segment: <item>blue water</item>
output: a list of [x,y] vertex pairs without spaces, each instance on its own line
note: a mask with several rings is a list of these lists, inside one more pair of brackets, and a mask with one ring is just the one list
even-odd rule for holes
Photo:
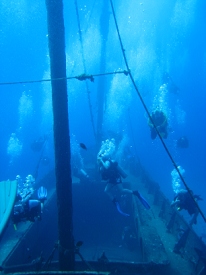
[[[156,1],[114,0],[114,7],[120,33],[128,64],[139,91],[149,111],[153,111],[159,105],[168,116],[169,126],[169,134],[165,143],[176,163],[185,169],[184,177],[187,184],[194,193],[202,195],[203,200],[198,204],[206,215],[206,203],[205,188],[206,176],[205,172],[206,164],[206,129],[205,125],[206,117],[205,109],[206,95],[206,53],[205,14],[206,2],[202,0],[172,0],[167,3],[163,0]],[[48,165],[39,165],[39,179],[54,167],[53,152],[51,89],[49,82],[1,85],[7,83],[48,79],[50,75],[47,34],[47,19],[45,3],[41,0],[26,1],[22,0],[14,1],[2,0],[0,6],[0,54],[1,58],[0,75],[0,134],[0,180],[13,179],[18,173],[23,177],[34,172],[40,156],[31,150],[30,144],[41,136],[48,135],[48,141],[44,153],[50,160]],[[105,82],[105,98],[103,128],[104,138],[111,138],[112,132],[118,135],[139,159],[151,177],[159,183],[166,196],[171,200],[174,196],[171,174],[173,166],[159,139],[151,140],[149,128],[147,124],[147,114],[133,86],[129,77],[122,74],[116,74],[107,76],[101,76]],[[80,42],[75,6],[73,1],[64,1],[64,11],[66,43],[67,71],[67,76],[77,76],[84,73],[83,61],[88,74],[97,74],[126,69],[110,6],[108,2],[109,13],[101,19],[104,1],[82,1],[78,1],[79,17],[82,33],[84,60],[82,56],[82,48]],[[96,125],[98,108],[97,92],[100,88],[98,84],[100,78],[96,77],[94,83],[88,81],[89,92],[91,103],[92,118],[90,113],[87,90],[84,82],[73,80],[68,80],[69,116],[70,133],[77,142],[84,142],[89,149],[95,147],[95,139],[91,121]],[[168,72],[179,89],[179,94],[161,90],[163,72]],[[105,71],[101,71],[101,45],[107,31],[105,27],[109,19],[109,30],[106,45],[106,66]],[[176,141],[180,136],[186,136],[189,141],[189,147],[185,149],[175,147]],[[201,235],[206,228],[204,220],[200,216],[196,228]],[[91,155],[90,160],[96,163],[96,155]]]

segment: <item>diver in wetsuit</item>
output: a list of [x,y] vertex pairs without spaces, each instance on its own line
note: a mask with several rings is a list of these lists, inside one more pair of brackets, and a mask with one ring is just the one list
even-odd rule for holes
[[[153,139],[154,140],[157,136],[157,132],[154,126],[155,123],[155,125],[160,134],[162,138],[166,139],[168,135],[167,128],[168,125],[167,118],[166,114],[162,111],[157,109],[154,111],[153,111],[151,115],[152,121],[151,121],[149,117],[148,122],[148,124],[150,128],[151,132],[151,139]],[[152,122],[153,120],[153,124]]]
[[194,201],[202,200],[199,195],[193,195],[193,199],[190,193],[186,190],[185,189],[181,189],[176,195],[174,198],[173,202],[172,200],[171,206],[175,206],[178,211],[180,211],[184,209],[192,216],[193,214],[193,217],[191,221],[190,220],[190,225],[198,223],[197,222],[197,217],[199,212],[195,202]]
[[29,221],[34,222],[36,218],[40,221],[43,208],[44,201],[47,199],[47,189],[42,186],[37,190],[38,199],[33,199],[34,189],[35,180],[32,175],[27,175],[26,180],[22,183],[21,177],[19,175],[15,178],[18,182],[18,186],[17,193],[16,202],[14,206],[12,217],[13,223],[16,224],[22,221]]
[[188,137],[183,136],[179,138],[176,142],[176,146],[179,148],[188,148],[189,146],[189,142],[187,138]]
[[124,172],[119,166],[117,162],[107,157],[100,155],[98,155],[97,159],[99,167],[99,171],[101,175],[102,179],[102,180],[107,181],[106,188],[105,186],[105,191],[108,195],[113,203],[116,205],[117,209],[121,214],[125,216],[129,216],[129,214],[124,213],[120,208],[120,206],[118,202],[112,192],[113,187],[116,186],[119,190],[121,193],[128,194],[132,194],[138,197],[144,206],[148,209],[150,208],[149,204],[146,201],[140,194],[138,191],[131,191],[133,190],[123,188],[122,183],[122,178],[126,178],[127,175]]

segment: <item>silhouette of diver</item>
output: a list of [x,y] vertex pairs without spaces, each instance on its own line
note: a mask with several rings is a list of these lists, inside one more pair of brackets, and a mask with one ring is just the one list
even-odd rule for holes
[[45,187],[41,186],[37,191],[38,199],[33,199],[35,181],[34,177],[31,175],[26,176],[26,181],[22,182],[21,178],[18,174],[16,178],[18,182],[18,188],[17,192],[16,201],[14,205],[12,216],[12,220],[14,224],[15,225],[20,222],[25,221],[29,221],[34,222],[37,218],[37,220],[41,220],[41,215],[43,210],[43,206],[45,201],[47,198],[47,190]]
[[123,170],[119,166],[117,162],[106,157],[100,155],[99,154],[97,159],[98,161],[99,169],[102,179],[103,180],[107,181],[107,184],[105,188],[105,192],[108,194],[112,201],[115,205],[119,213],[120,213],[125,216],[129,216],[129,214],[123,212],[120,207],[119,203],[111,192],[114,186],[118,188],[121,193],[127,194],[131,194],[135,195],[139,199],[146,209],[150,209],[150,207],[148,203],[147,202],[137,190],[133,191],[129,189],[123,188],[122,183],[122,178],[126,178],[127,176]]
[[187,138],[188,137],[183,136],[179,138],[176,142],[176,146],[179,148],[188,148],[189,146],[189,142]]
[[191,226],[194,222],[196,225],[197,220],[197,216],[199,212],[197,207],[195,201],[202,200],[200,196],[198,195],[193,195],[193,199],[190,193],[186,190],[185,189],[181,189],[175,196],[173,202],[172,200],[171,206],[175,206],[178,211],[185,210],[192,216],[193,215],[194,215],[190,223]]
[[152,112],[151,116],[152,120],[149,118],[148,120],[148,124],[150,128],[151,132],[151,139],[153,139],[154,140],[157,136],[157,132],[153,124],[155,124],[155,125],[161,136],[161,137],[166,139],[168,135],[167,128],[168,124],[167,120],[167,116],[166,115],[162,110],[156,109],[156,110]]

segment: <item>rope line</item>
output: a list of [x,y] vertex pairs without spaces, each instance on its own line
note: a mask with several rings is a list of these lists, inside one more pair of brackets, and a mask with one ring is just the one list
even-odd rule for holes
[[78,76],[68,77],[48,79],[34,80],[10,82],[0,82],[0,86],[9,85],[27,84],[36,83],[49,82],[53,81],[57,81],[66,79],[67,80],[76,79],[82,81],[90,78],[91,82],[94,82],[94,77],[98,77],[102,76],[118,74],[123,74],[127,75],[130,73],[125,70],[123,71],[117,71],[105,73],[95,74],[90,75],[82,74]]
[[186,189],[190,195],[199,211],[199,212],[206,223],[206,218],[203,213],[198,204],[196,200],[194,199],[192,191],[190,190],[183,177],[169,150],[166,145],[154,122],[142,97],[138,89],[130,70],[128,64],[125,52],[121,38],[117,22],[115,14],[112,0],[110,0],[110,2],[114,19],[117,32],[121,48],[125,63],[128,73],[135,89],[146,112],[156,131],[164,148],[170,159],[176,170]]
[[[81,31],[79,15],[78,8],[77,0],[75,0],[75,6],[77,18],[78,27],[79,31],[79,37],[81,48],[82,59],[84,70],[85,76],[86,74],[86,65],[84,51],[83,46],[82,31]],[[86,86],[87,96],[88,99],[89,109],[91,121],[93,132],[95,138],[96,140],[96,136],[97,138],[94,122],[94,118],[92,108],[90,93],[88,82],[88,81],[85,82]],[[94,82],[94,80],[93,76],[90,76],[91,83],[92,82]],[[78,79],[81,80],[85,80],[84,76],[82,79]]]

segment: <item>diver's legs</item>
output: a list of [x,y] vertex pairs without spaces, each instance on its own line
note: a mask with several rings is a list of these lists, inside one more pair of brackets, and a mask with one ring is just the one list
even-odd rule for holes
[[113,201],[115,197],[114,196],[112,193],[112,191],[111,191],[114,186],[113,184],[109,183],[107,183],[107,184],[104,191],[109,197],[109,198]]
[[[111,190],[115,185],[116,184],[108,183],[106,186],[104,191],[106,192],[104,193],[107,193],[111,200],[113,202],[117,209],[119,213],[123,215],[128,217],[130,215],[128,214],[123,212],[120,207],[119,203],[115,197],[112,193]],[[117,185],[119,185],[118,183]]]
[[128,194],[132,194],[136,196],[137,198],[138,196],[138,198],[144,206],[148,209],[150,208],[149,204],[147,202],[137,190],[133,191],[132,190],[123,188],[122,184],[117,184],[118,188],[119,189],[121,193]]
[[190,222],[189,223],[190,226],[194,225],[192,224],[197,224],[197,217],[199,213],[198,209],[194,214]]
[[165,127],[159,127],[159,129],[158,129],[160,134],[162,138],[166,139],[168,135],[167,130],[167,128]]
[[123,188],[123,185],[119,183],[118,185],[117,183],[117,186],[120,192],[126,194],[133,194],[133,191],[129,189]]

